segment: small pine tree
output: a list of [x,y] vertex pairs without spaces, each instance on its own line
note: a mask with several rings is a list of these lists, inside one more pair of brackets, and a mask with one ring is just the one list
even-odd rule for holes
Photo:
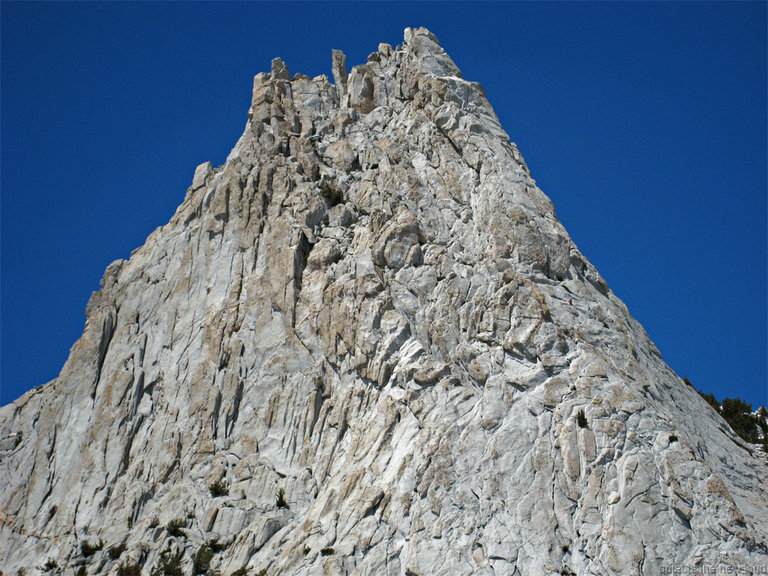
[[206,542],[206,546],[207,546],[215,553],[219,553],[227,549],[231,542],[220,542],[218,537],[210,539]]
[[123,543],[109,547],[108,551],[109,557],[113,560],[118,559],[122,553],[126,550],[127,547],[124,541]]
[[181,565],[183,554],[181,550],[174,554],[172,554],[170,549],[166,549],[161,553],[159,561],[153,568],[151,572],[151,576],[183,576]]
[[88,541],[81,542],[81,549],[82,555],[86,558],[90,557],[103,548],[104,544],[101,538],[97,544],[92,544]]
[[703,399],[714,408],[716,412],[720,413],[720,405],[718,401],[714,395],[709,393],[702,393],[701,391],[697,391]]
[[212,497],[218,497],[228,495],[228,487],[223,482],[219,481],[215,481],[208,486],[210,493]]
[[289,507],[285,499],[285,492],[283,488],[281,487],[278,491],[276,501],[276,506],[279,508],[287,508]]
[[214,556],[214,551],[207,544],[200,547],[193,557],[193,569],[192,574],[195,575],[206,574],[209,569],[210,563]]
[[748,442],[757,442],[757,419],[752,413],[752,405],[738,398],[725,398],[722,403],[722,410],[721,414],[723,417],[740,437]]
[[186,519],[182,518],[179,518],[172,520],[167,524],[165,528],[169,535],[176,537],[185,537],[186,535],[183,529],[186,525]]
[[130,564],[122,564],[118,567],[117,572],[117,576],[141,576],[142,572],[141,566],[137,563],[132,563]]

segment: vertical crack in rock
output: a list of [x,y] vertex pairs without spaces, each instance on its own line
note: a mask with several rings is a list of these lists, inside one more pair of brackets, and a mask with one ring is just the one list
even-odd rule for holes
[[106,313],[102,323],[102,328],[97,355],[97,369],[91,398],[95,400],[97,389],[100,381],[103,366],[110,344],[112,340],[117,322],[117,310],[109,310]]
[[293,271],[294,291],[295,300],[294,301],[294,308],[298,297],[298,295],[301,290],[303,273],[307,263],[307,259],[310,253],[312,246],[303,232],[300,232],[297,245],[294,252],[294,267]]
[[[222,397],[221,391],[217,389],[215,395],[214,404],[211,411],[212,425],[212,437],[214,441],[218,438],[218,426],[219,414],[221,409]],[[215,386],[215,383],[212,383],[212,386]]]

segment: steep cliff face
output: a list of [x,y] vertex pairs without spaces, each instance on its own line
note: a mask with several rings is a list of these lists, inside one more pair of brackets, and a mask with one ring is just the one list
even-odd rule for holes
[[87,325],[58,378],[0,410],[0,564],[5,573],[49,571],[109,575],[136,565],[159,571],[177,558],[185,574],[247,569],[252,574],[523,574],[658,574],[670,566],[765,566],[768,555],[768,471],[705,402],[667,367],[646,334],[570,239],[476,83],[467,81],[427,29],[406,29],[402,47],[384,45],[348,74],[343,53],[332,53],[334,85],[325,77],[291,76],[282,60],[256,77],[246,130],[223,166],[200,165],[178,213],[129,258],[110,265],[87,307]]

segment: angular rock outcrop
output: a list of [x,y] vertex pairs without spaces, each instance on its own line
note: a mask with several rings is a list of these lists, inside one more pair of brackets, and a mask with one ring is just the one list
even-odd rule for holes
[[407,28],[403,46],[384,45],[348,73],[343,53],[333,51],[334,86],[326,77],[291,76],[280,58],[256,78],[245,131],[223,166],[200,165],[177,213],[126,260],[111,264],[87,306],[87,325],[58,378],[0,410],[0,565],[5,573],[116,574],[134,566],[159,573],[176,560],[185,574],[246,571],[269,574],[445,575],[658,574],[673,566],[765,566],[768,549],[767,469],[702,399],[664,364],[656,347],[567,234],[489,105],[480,85],[464,79],[431,32]]

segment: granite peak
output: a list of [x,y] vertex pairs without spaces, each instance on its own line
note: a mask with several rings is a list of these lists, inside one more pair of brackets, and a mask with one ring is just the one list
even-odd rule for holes
[[131,567],[158,574],[175,560],[184,572],[294,574],[658,575],[668,568],[765,566],[768,556],[767,466],[668,365],[645,332],[572,241],[497,118],[480,85],[465,79],[431,32],[408,28],[401,46],[384,45],[348,72],[344,52],[332,51],[331,76],[292,75],[279,57],[255,79],[246,128],[222,167],[201,164],[176,214],[125,261],[112,262],[86,308],[87,323],[58,378],[0,409],[0,562],[5,573],[116,574]]

